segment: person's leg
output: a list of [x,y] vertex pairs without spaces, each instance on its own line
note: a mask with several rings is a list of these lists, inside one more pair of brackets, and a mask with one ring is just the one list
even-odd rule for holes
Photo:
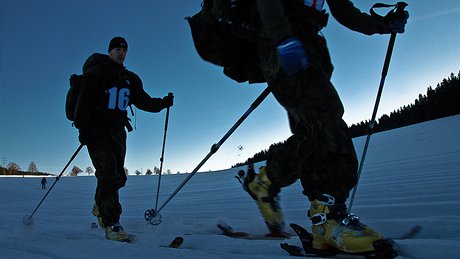
[[[99,218],[99,216],[106,230],[106,237],[109,239],[114,239],[118,240],[127,238],[127,233],[119,226],[119,220],[122,210],[119,200],[118,189],[122,187],[126,181],[126,174],[120,175],[120,162],[118,161],[120,158],[120,148],[119,141],[116,141],[117,137],[112,132],[105,130],[98,130],[98,139],[93,143],[88,143],[87,147],[94,167],[97,180],[97,185],[95,195],[95,209],[93,206],[93,213]],[[116,226],[115,233],[111,227]],[[125,143],[125,138],[122,142]],[[124,158],[124,150],[123,153],[123,160]],[[96,215],[95,212],[100,214]]]

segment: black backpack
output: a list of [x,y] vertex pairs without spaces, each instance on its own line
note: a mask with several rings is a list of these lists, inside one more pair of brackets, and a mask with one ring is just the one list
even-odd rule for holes
[[186,18],[190,25],[193,41],[196,49],[201,58],[209,62],[222,67],[225,75],[238,82],[261,83],[266,81],[260,68],[257,53],[257,41],[259,29],[259,18],[255,7],[257,2],[253,1],[239,1],[241,6],[230,8],[231,4],[231,0],[204,0],[202,4],[202,9],[194,15]]
[[69,79],[70,87],[68,90],[66,97],[65,110],[67,119],[74,122],[75,116],[75,111],[80,90],[80,84],[83,77],[83,74],[87,72],[92,67],[106,63],[109,59],[109,56],[104,54],[95,53],[88,57],[84,64],[82,69],[83,73],[82,75],[72,74]]

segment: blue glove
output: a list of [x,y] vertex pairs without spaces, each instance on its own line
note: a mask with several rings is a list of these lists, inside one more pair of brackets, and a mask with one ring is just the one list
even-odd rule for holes
[[308,60],[307,55],[303,47],[303,45],[295,36],[291,36],[286,39],[279,44],[276,49],[279,56],[280,61],[282,69],[287,75],[291,75],[301,71],[307,70],[308,66]]

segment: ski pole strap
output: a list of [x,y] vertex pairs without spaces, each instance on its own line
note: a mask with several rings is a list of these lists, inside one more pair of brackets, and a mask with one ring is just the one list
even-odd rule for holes
[[[370,14],[375,17],[384,18],[390,17],[396,14],[398,14],[398,15],[404,11],[404,8],[408,6],[408,4],[404,2],[398,2],[398,3],[391,5],[392,4],[377,3],[372,6],[370,10]],[[379,8],[390,8],[388,7],[393,7],[393,9],[384,17],[378,14],[374,11],[374,9]]]

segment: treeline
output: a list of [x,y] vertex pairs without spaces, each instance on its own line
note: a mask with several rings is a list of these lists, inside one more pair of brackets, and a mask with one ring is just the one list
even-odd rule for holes
[[[373,130],[374,133],[398,128],[427,121],[460,114],[460,70],[457,76],[452,72],[449,77],[442,80],[434,90],[430,85],[425,95],[419,94],[419,97],[412,104],[406,105],[393,112],[389,115],[385,114],[380,117],[375,123]],[[349,126],[349,131],[352,138],[367,135],[369,128],[369,120]],[[250,161],[254,163],[267,160],[268,150],[263,150],[244,162],[234,165],[233,167],[245,165]],[[274,146],[285,143],[283,142],[270,145]]]
[[[392,112],[389,116],[385,114],[379,118],[374,127],[374,132],[379,132],[402,127],[435,119],[446,117],[454,115],[460,114],[460,70],[456,77],[452,72],[449,78],[445,79],[433,90],[431,86],[428,87],[425,95],[419,94],[419,97],[411,104],[402,107],[396,111]],[[350,134],[353,138],[366,135],[368,129],[369,121],[363,121],[357,124],[354,124],[349,127]]]
[[[35,162],[31,162],[28,167],[27,171],[22,170],[22,169],[17,163],[13,162],[9,162],[7,166],[5,167],[0,166],[0,175],[37,175],[41,176],[48,175],[54,175],[49,173],[44,172],[40,172],[37,168]],[[73,166],[73,168],[66,175],[73,176],[77,176],[84,171],[77,166]],[[160,175],[160,169],[155,166],[153,170],[147,169],[145,175]],[[91,166],[87,166],[84,172],[88,175],[93,175],[95,174],[94,170]],[[171,170],[168,169],[162,173],[168,174],[172,174]],[[129,175],[129,170],[125,167],[124,169],[127,176]],[[140,175],[142,174],[138,169],[135,172],[136,175]]]
[[[37,170],[31,170],[30,167],[28,171],[23,171],[15,162],[11,162],[7,167],[0,166],[0,175],[19,175],[40,176],[55,175],[53,174],[44,172],[40,172]],[[65,175],[72,176],[77,176],[84,171],[77,166],[73,166],[73,168]],[[155,166],[153,171],[148,168],[144,175],[159,175],[160,171],[158,167]],[[86,175],[94,175],[94,169],[89,166],[85,170]],[[162,173],[167,175],[172,174],[171,170],[168,169]],[[133,173],[136,175],[142,175],[141,171],[137,170]],[[128,170],[125,166],[125,172],[128,177],[129,173]],[[179,174],[181,172],[176,172]]]
[[9,162],[7,166],[5,167],[0,166],[0,175],[38,175],[42,176],[47,175],[52,175],[52,174],[41,172],[37,169],[35,162],[31,162],[28,167],[27,171],[23,171],[19,165],[13,162]]
[[244,162],[233,165],[232,168],[235,167],[246,165],[251,161],[252,163],[256,163],[258,162],[267,160],[268,156],[268,151],[271,147],[283,144],[287,141],[282,141],[284,142],[281,142],[270,145],[269,149],[266,149],[261,151],[257,153],[252,157],[248,159]]
[[9,168],[1,167],[0,165],[0,175],[24,175],[22,176],[31,175],[38,176],[38,175],[42,176],[53,175],[49,173],[35,171],[33,172],[29,171],[25,171],[19,170],[13,168]]

